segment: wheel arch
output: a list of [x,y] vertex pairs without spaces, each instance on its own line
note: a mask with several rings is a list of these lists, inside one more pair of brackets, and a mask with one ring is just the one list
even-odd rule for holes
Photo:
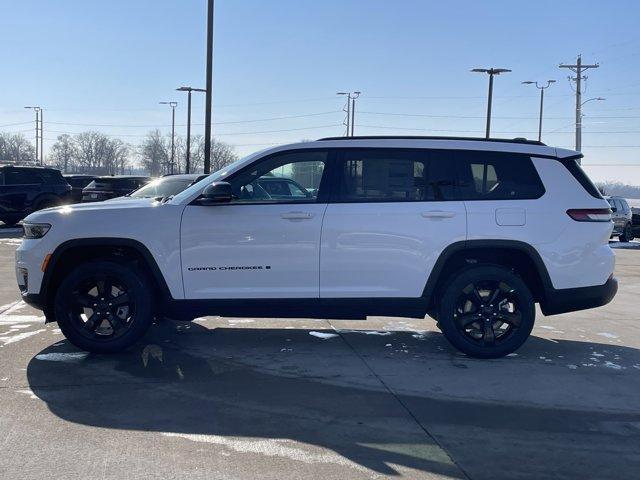
[[126,260],[136,262],[143,271],[148,274],[153,283],[153,288],[164,298],[168,299],[172,298],[169,288],[153,256],[146,246],[137,240],[122,238],[90,238],[69,240],[59,245],[52,253],[43,276],[40,294],[46,311],[52,304],[56,289],[64,275],[80,262],[101,258],[115,258],[119,260]]
[[435,304],[435,300],[452,275],[465,268],[478,264],[490,264],[501,265],[513,270],[520,275],[531,290],[536,302],[545,303],[546,291],[553,288],[546,266],[536,249],[532,246],[524,242],[512,240],[494,239],[483,239],[462,241],[451,244],[442,251],[430,274],[423,291],[423,296],[427,301],[428,308],[432,309]]

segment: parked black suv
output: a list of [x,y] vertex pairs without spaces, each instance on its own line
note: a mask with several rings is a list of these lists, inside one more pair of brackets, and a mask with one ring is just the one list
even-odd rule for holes
[[67,182],[71,185],[72,189],[71,196],[71,203],[81,203],[83,194],[83,189],[90,183],[98,177],[94,175],[80,174],[64,174],[63,176]]
[[13,225],[34,211],[66,203],[70,200],[71,187],[64,179],[59,170],[50,168],[14,166],[0,166],[0,221],[7,225]]
[[150,177],[138,176],[102,176],[95,179],[83,189],[82,202],[94,202],[107,200],[113,198],[124,196],[145,185],[152,179]]

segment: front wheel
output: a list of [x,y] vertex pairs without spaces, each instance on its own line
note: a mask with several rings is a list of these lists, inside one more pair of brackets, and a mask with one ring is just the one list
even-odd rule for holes
[[147,286],[148,282],[142,273],[130,265],[107,260],[97,260],[87,262],[73,270],[65,277],[56,293],[54,303],[55,317],[62,332],[69,341],[81,349],[97,353],[115,353],[132,345],[142,337],[152,323],[152,294]]
[[633,235],[632,228],[631,224],[627,224],[624,228],[622,233],[619,237],[619,241],[622,242],[629,242],[633,239]]
[[448,284],[441,299],[438,318],[441,329],[446,337],[457,349],[470,356],[480,358],[498,358],[513,352],[521,346],[529,336],[533,327],[535,318],[535,305],[533,297],[523,280],[511,271],[501,266],[486,265],[466,269],[457,274]]

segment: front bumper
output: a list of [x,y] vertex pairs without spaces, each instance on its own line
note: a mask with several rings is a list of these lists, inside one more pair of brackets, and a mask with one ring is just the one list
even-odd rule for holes
[[608,304],[616,295],[618,288],[618,282],[616,278],[612,276],[602,285],[576,288],[562,289],[549,289],[545,291],[545,297],[544,302],[541,302],[541,309],[544,315],[551,315],[593,308]]
[[35,308],[40,310],[44,310],[45,306],[41,295],[32,293],[22,292],[22,300],[29,305]]

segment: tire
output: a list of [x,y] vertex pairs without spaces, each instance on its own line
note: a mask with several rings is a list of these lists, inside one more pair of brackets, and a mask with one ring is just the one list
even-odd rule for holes
[[54,302],[55,317],[62,332],[69,341],[80,349],[96,353],[115,353],[123,350],[137,342],[146,332],[153,322],[153,295],[148,286],[150,282],[145,275],[130,264],[116,262],[109,260],[96,260],[84,263],[70,272],[63,280],[56,292]]
[[631,223],[627,223],[629,224],[626,224],[622,232],[619,236],[619,241],[622,242],[629,242],[634,239],[633,235]]
[[444,289],[439,308],[438,322],[441,330],[452,345],[462,352],[472,357],[481,358],[499,358],[517,350],[529,337],[535,321],[535,302],[530,290],[521,278],[506,268],[495,265],[480,265],[463,270],[454,276]]

